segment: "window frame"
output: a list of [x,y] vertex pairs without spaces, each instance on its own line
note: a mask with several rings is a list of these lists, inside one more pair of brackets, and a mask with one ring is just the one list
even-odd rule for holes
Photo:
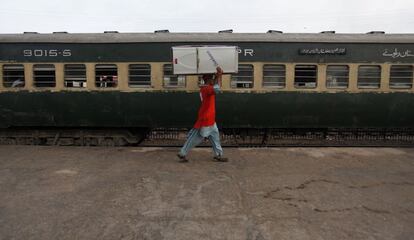
[[[341,64],[330,64],[326,66],[326,70],[325,74],[326,78],[325,84],[327,89],[348,89],[350,84],[350,67],[349,65]],[[346,79],[346,86],[329,86],[329,82],[330,83],[328,79],[329,78],[329,74],[328,74],[330,66],[331,67],[346,67],[346,74],[347,72]],[[343,76],[337,75],[333,76],[339,78],[343,78]]]
[[[187,79],[186,75],[179,75],[173,74],[173,65],[168,63],[162,65],[162,74],[163,72],[162,84],[164,88],[186,88],[187,84]],[[169,78],[169,80],[167,81],[171,82],[171,77],[173,77],[177,78],[177,85],[167,85],[166,82],[166,78]],[[171,71],[171,74],[166,74],[166,68],[170,68],[172,69],[167,71]],[[183,83],[184,84],[178,84],[181,80]]]
[[[318,64],[295,64],[294,67],[294,73],[293,84],[295,89],[316,89],[318,86]],[[309,76],[299,76],[297,75],[298,67],[312,67],[310,66],[314,67],[314,70],[311,71],[316,73],[315,74],[314,79],[315,79],[314,84],[314,86],[307,86],[306,87],[306,83],[313,83],[313,82],[299,82],[301,83],[305,83],[305,85],[303,86],[301,86],[297,85],[297,78],[300,77],[304,78]],[[305,72],[306,72],[306,70],[302,71]]]
[[[262,87],[268,89],[268,88],[273,89],[282,89],[286,88],[286,65],[284,64],[263,64],[262,71]],[[273,77],[278,78],[283,77],[283,81],[284,82],[275,82],[278,83],[283,83],[283,85],[266,85],[267,82],[265,80],[266,77],[269,78]],[[274,72],[283,72],[283,76],[282,75],[266,76],[265,74],[266,72],[266,67],[283,67],[283,70],[267,70],[267,71]]]
[[[102,89],[114,89],[118,88],[119,84],[119,69],[117,64],[113,63],[98,63],[100,64],[95,64],[94,69],[94,76],[95,74],[94,82],[95,88]],[[100,66],[103,70],[104,68],[106,72],[109,72],[114,69],[116,70],[116,75],[112,74],[113,75],[107,74],[103,74],[105,75],[99,74],[98,76],[97,72],[99,71],[97,71]],[[108,81],[103,81],[102,77],[106,77],[107,80],[108,76],[113,76],[111,77],[113,78]],[[109,68],[109,66],[113,66],[116,68]],[[113,85],[108,86],[108,83]],[[105,69],[104,66],[108,66]]]
[[[414,76],[414,67],[413,65],[405,64],[391,64],[390,66],[389,77],[388,75],[389,79],[388,85],[390,89],[399,90],[399,89],[404,90],[411,89],[413,88]],[[410,68],[411,77],[409,83],[411,84],[407,87],[398,87],[393,85],[392,83],[392,79],[393,67],[406,67]],[[410,79],[407,77],[393,77],[395,78]]]
[[[233,89],[253,89],[254,87],[254,75],[255,71],[254,66],[255,65],[246,63],[244,64],[239,64],[238,67],[238,73],[236,74],[231,74],[230,83],[230,88]],[[241,71],[240,72],[241,67],[251,67],[251,76],[247,76],[239,75]],[[242,83],[248,81],[242,81],[234,80],[241,77],[251,77],[251,83],[250,82],[246,83]],[[240,83],[241,81],[241,84],[250,84],[252,85],[249,87],[237,87],[237,84]]]
[[[1,72],[2,70],[2,87],[9,89],[15,89],[13,88],[19,89],[24,88],[26,85],[25,72],[25,68],[24,64],[3,64],[2,67]],[[19,76],[23,78],[23,85],[21,86],[13,86],[14,83],[20,79],[17,79],[13,81],[6,81],[6,77],[15,78],[17,77],[15,76]],[[22,71],[23,74],[21,75],[7,75],[6,76],[5,71],[18,72]],[[7,67],[21,67],[21,70],[8,70],[4,69]],[[8,85],[10,82],[10,86]]]
[[[380,65],[359,65],[357,71],[357,88],[360,89],[380,89],[381,87],[382,70],[382,66]],[[361,68],[377,68],[379,69],[378,86],[373,87],[367,86],[361,86],[360,82],[361,74]],[[362,78],[372,78],[374,77],[362,76]]]
[[[86,64],[80,63],[72,63],[68,64],[64,64],[63,69],[63,75],[64,87],[67,88],[80,88],[82,89],[87,88],[87,68]],[[67,80],[67,72],[72,71],[77,72],[77,71],[81,72],[81,70],[77,69],[67,69],[67,66],[77,66],[75,65],[82,66],[83,66],[84,74],[84,81],[82,80]],[[83,83],[80,85],[82,86],[73,86],[73,82]],[[67,82],[72,82],[72,86],[68,86]],[[75,76],[82,76],[80,75],[72,75],[72,78],[75,78]]]
[[[34,64],[33,67],[32,71],[33,73],[33,86],[36,88],[55,88],[57,85],[56,68],[55,64],[45,63],[41,63],[37,64]],[[36,75],[36,72],[49,72],[53,71],[54,73],[53,77],[54,81],[53,82],[53,86],[39,86],[41,85],[50,83],[50,81],[40,82],[37,79],[38,78],[51,76],[53,75]],[[46,66],[50,67],[53,66],[53,70],[44,70],[36,69],[37,68],[43,67],[46,69]]]
[[[128,87],[131,88],[151,88],[152,86],[152,69],[151,64],[139,63],[130,63],[132,64],[128,64]],[[133,75],[132,76],[131,71],[149,71],[149,75]],[[148,81],[144,82],[144,81],[131,81],[131,77],[148,77]],[[144,66],[149,68],[147,69],[134,69],[130,68],[133,66]],[[137,82],[138,82],[148,83],[144,85],[138,84],[137,84]]]

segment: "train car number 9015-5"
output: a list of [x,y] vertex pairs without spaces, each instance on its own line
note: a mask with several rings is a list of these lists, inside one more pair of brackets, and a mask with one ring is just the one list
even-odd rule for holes
[[43,50],[45,49],[24,49],[23,52],[24,57],[56,57],[60,56],[67,57],[71,56],[72,54],[70,49],[59,50],[55,49]]

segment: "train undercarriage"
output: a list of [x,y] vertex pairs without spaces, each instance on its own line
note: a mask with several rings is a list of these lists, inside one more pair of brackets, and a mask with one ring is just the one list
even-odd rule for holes
[[[363,146],[375,146],[414,147],[414,128],[327,128],[287,129],[269,128],[265,129],[249,128],[226,128],[221,130],[221,137],[222,145],[228,147],[267,147],[302,146],[323,146],[327,147],[331,146],[340,147]],[[181,146],[185,141],[188,129],[182,128],[156,128],[152,129],[144,128],[130,128],[128,129],[116,128],[9,128],[0,130],[0,145],[34,145],[57,146],[130,146],[155,147],[174,147]],[[210,146],[207,138],[200,146]]]

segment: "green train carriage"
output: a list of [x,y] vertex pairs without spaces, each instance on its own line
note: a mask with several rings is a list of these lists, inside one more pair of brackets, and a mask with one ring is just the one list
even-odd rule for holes
[[171,67],[171,47],[178,45],[235,45],[239,47],[239,74],[224,75],[221,95],[217,95],[217,122],[224,132],[240,142],[250,135],[260,138],[255,143],[283,142],[283,136],[296,135],[305,140],[309,134],[325,141],[333,132],[335,137],[351,134],[369,133],[368,137],[376,136],[383,140],[387,138],[406,139],[405,143],[410,143],[414,124],[413,101],[414,34],[386,34],[373,32],[369,34],[337,34],[329,32],[316,34],[252,33],[155,33],[48,34],[0,34],[0,138],[4,142],[58,144],[63,137],[76,139],[69,141],[76,145],[82,145],[111,138],[118,139],[114,145],[140,144],[153,130],[169,132],[191,127],[195,120],[199,103],[198,94],[199,76],[174,76]]

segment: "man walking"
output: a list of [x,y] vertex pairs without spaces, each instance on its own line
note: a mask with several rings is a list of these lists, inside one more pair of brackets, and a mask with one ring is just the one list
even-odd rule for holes
[[200,87],[200,91],[201,105],[198,114],[198,118],[195,124],[188,134],[186,142],[177,155],[182,163],[188,162],[187,155],[190,150],[202,142],[204,138],[208,138],[212,145],[214,153],[214,161],[225,162],[229,160],[223,157],[223,151],[220,143],[219,132],[215,120],[215,95],[220,92],[220,87],[222,78],[223,70],[219,67],[217,67],[217,71],[214,79],[212,74],[206,74],[202,76],[205,85]]

